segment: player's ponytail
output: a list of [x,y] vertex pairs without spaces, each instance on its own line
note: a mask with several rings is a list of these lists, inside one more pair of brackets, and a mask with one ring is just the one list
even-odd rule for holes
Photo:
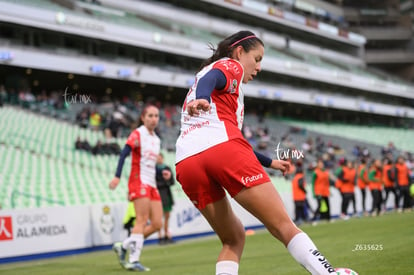
[[227,57],[231,57],[234,49],[239,46],[243,47],[244,51],[249,52],[253,48],[259,43],[264,46],[264,44],[259,38],[255,36],[255,34],[249,31],[240,31],[226,38],[220,42],[216,49],[210,42],[209,47],[213,52],[212,56],[211,56],[202,63],[200,70],[204,67],[222,58]]

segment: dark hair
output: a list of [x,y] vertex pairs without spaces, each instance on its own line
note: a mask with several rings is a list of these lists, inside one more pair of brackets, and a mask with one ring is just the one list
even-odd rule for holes
[[150,107],[154,107],[158,110],[159,110],[158,107],[152,104],[148,104],[146,105],[145,105],[141,112],[139,116],[138,127],[143,125],[144,124],[142,120],[142,119],[146,114],[148,110]]
[[213,52],[212,56],[202,62],[200,70],[204,67],[222,58],[227,57],[231,57],[233,50],[239,46],[243,47],[244,51],[249,52],[252,48],[256,47],[259,42],[264,47],[262,40],[255,36],[255,34],[249,31],[240,31],[233,34],[224,39],[218,44],[216,49],[210,42],[209,47]]

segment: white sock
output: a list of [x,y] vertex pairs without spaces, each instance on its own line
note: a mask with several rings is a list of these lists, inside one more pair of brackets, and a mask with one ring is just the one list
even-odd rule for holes
[[335,273],[334,269],[327,260],[317,249],[315,245],[306,233],[301,232],[294,236],[289,243],[287,247],[289,252],[295,259],[299,263],[312,274],[315,275],[333,274]]
[[144,238],[143,234],[131,234],[128,238],[123,241],[123,248],[126,249],[130,249],[129,257],[129,261],[130,263],[134,262],[139,261],[142,248],[143,248]]
[[231,261],[220,261],[216,263],[216,275],[237,275],[238,273],[239,264],[237,262]]

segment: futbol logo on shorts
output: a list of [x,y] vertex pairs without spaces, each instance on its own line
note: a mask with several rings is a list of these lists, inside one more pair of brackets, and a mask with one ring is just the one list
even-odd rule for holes
[[255,175],[251,176],[241,177],[241,182],[244,184],[242,185],[246,185],[256,181],[263,178],[263,174],[262,173]]
[[145,188],[141,188],[140,193],[142,194],[140,195],[145,195],[146,193],[146,189]]
[[8,216],[6,217],[0,217],[0,241],[11,240],[13,239],[12,216]]

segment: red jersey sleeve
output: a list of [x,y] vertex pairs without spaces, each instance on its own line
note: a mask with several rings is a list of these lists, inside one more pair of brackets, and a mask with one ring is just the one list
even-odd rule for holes
[[126,144],[130,146],[133,149],[138,148],[140,145],[140,135],[139,131],[135,130],[129,136],[126,142]]
[[232,59],[224,59],[215,63],[213,67],[214,69],[218,69],[223,72],[226,78],[226,83],[225,87],[222,91],[233,94],[234,93],[238,93],[239,87],[243,77],[243,69],[242,65],[238,62]]

